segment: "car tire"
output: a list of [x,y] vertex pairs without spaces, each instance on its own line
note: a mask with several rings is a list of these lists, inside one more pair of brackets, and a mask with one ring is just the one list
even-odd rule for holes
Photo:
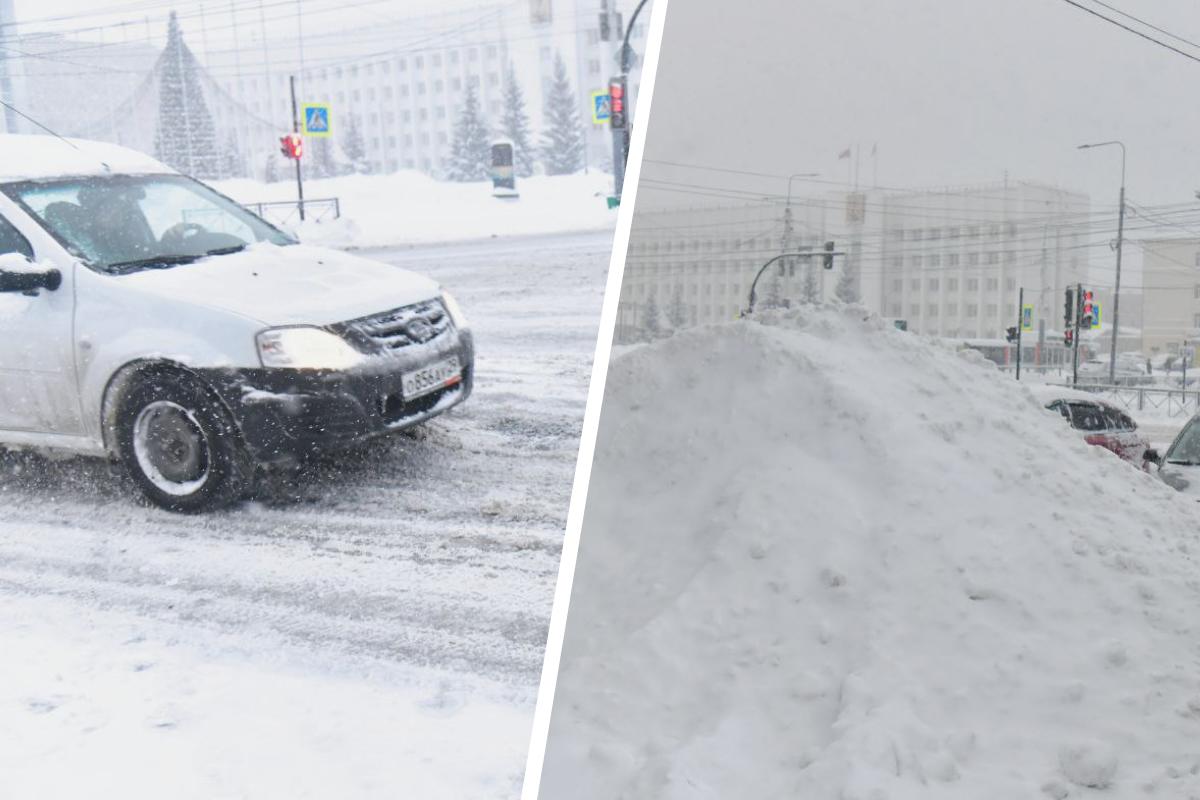
[[174,373],[155,373],[138,380],[121,398],[117,416],[117,438],[120,457],[128,473],[151,502],[160,507],[174,512],[195,513],[225,506],[243,497],[249,488],[253,467],[230,415],[218,398],[198,380],[187,375]]

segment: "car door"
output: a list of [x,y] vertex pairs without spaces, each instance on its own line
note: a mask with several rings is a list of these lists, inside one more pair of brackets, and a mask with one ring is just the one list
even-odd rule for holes
[[[0,430],[75,435],[83,433],[72,351],[71,329],[74,301],[72,288],[73,278],[69,270],[63,270],[63,282],[57,290],[42,289],[29,292],[0,292]],[[29,241],[8,218],[0,214],[0,256],[16,254],[34,260],[38,257]]]

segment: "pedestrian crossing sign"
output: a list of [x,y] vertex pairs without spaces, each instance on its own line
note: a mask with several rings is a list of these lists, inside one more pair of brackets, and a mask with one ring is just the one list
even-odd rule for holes
[[317,137],[331,137],[329,105],[323,104],[304,104],[303,109],[303,118],[304,122],[303,133],[308,136]]
[[591,93],[592,105],[592,119],[594,124],[599,125],[609,121],[611,114],[611,99],[607,90],[598,90]]
[[1021,320],[1021,325],[1022,331],[1028,332],[1033,330],[1033,319],[1034,305],[1025,305],[1022,307]]

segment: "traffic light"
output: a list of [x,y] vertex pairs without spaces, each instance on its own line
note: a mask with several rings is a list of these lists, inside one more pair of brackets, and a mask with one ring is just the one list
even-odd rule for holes
[[1073,329],[1069,328],[1064,332],[1064,345],[1068,348],[1072,347],[1073,343]]
[[280,138],[281,147],[280,148],[281,153],[287,158],[295,160],[301,159],[303,154],[303,139],[301,135],[297,133],[291,133]]
[[1015,326],[1011,326],[1006,329],[1006,340],[1010,343],[1015,343],[1018,339],[1018,328]]
[[833,269],[833,255],[835,248],[835,243],[832,241],[826,241],[824,244],[823,265],[824,269],[829,270]]
[[1082,305],[1082,310],[1080,324],[1081,328],[1089,330],[1093,327],[1094,315],[1093,292],[1090,290],[1083,290],[1081,299]]
[[611,78],[609,87],[610,103],[610,122],[612,130],[621,130],[627,128],[626,99],[626,81],[624,77]]
[[[1066,288],[1065,293],[1064,320],[1064,330],[1069,331],[1074,328],[1076,316],[1076,311],[1074,299],[1074,292],[1072,288]],[[1070,346],[1069,340],[1066,346]]]

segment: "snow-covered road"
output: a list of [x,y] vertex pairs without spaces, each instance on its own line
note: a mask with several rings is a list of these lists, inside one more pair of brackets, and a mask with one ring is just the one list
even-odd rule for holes
[[519,783],[557,567],[611,240],[608,233],[519,239],[374,252],[378,258],[431,274],[457,295],[476,331],[478,353],[476,394],[451,414],[356,456],[314,466],[294,481],[276,483],[261,499],[220,514],[190,517],[161,512],[139,502],[130,483],[103,463],[9,454],[0,463],[0,797],[100,796],[107,786],[126,797],[515,796]]

